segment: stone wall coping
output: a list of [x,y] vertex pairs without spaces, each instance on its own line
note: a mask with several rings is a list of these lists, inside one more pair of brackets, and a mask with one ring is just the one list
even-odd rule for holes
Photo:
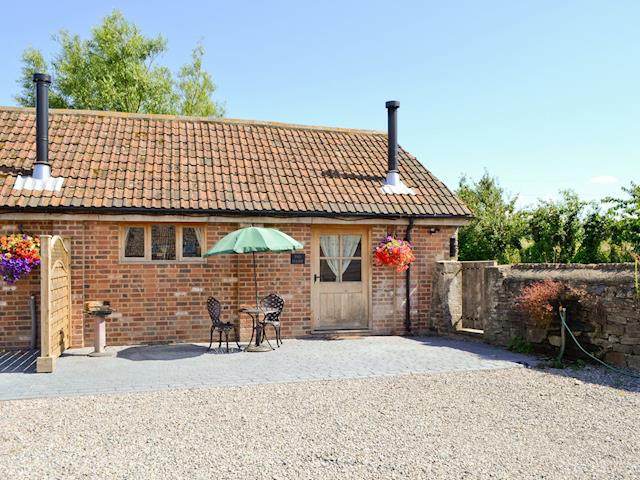
[[618,271],[634,270],[634,262],[628,262],[626,263],[610,263],[588,264],[582,264],[574,263],[570,264],[564,263],[523,263],[510,265],[515,269],[521,269],[536,270],[540,269],[547,270],[551,269],[560,270],[586,270],[609,271],[607,272]]
[[550,279],[571,281],[576,282],[597,282],[612,285],[634,281],[635,273],[633,263],[606,264],[546,264],[527,264],[501,265],[486,268],[498,270],[502,274],[514,278],[526,278],[534,280]]

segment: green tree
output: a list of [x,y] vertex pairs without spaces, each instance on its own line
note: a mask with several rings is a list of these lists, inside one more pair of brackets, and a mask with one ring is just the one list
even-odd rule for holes
[[[21,105],[35,107],[35,90],[33,82],[33,74],[39,72],[48,72],[50,69],[40,51],[32,48],[27,48],[22,55],[22,61],[23,65],[21,69],[21,76],[18,82],[21,88],[21,93],[15,96],[15,100]],[[67,108],[68,106],[64,99],[59,96],[56,89],[51,89],[49,95],[49,100],[51,108]]]
[[[583,230],[582,241],[576,254],[575,260],[579,263],[605,263],[610,261],[612,225],[611,218],[607,215],[603,215],[599,210],[593,210],[585,219],[583,223]],[[609,252],[603,248],[606,244],[609,248]]]
[[540,201],[538,207],[527,213],[528,237],[533,242],[523,253],[523,260],[533,262],[573,263],[583,237],[583,230],[581,216],[587,204],[579,199],[574,192],[567,190],[561,192],[562,198],[557,201]]
[[497,260],[501,263],[519,262],[520,239],[523,229],[521,217],[517,212],[515,207],[517,198],[508,196],[499,185],[496,179],[485,172],[478,182],[472,182],[464,175],[460,180],[457,194],[474,213],[474,218],[470,224],[459,229],[459,243],[460,247],[459,258],[463,260]]
[[640,185],[632,182],[629,187],[623,187],[622,191],[628,194],[629,198],[606,198],[602,201],[613,205],[609,211],[614,220],[614,239],[621,244],[626,242],[630,245],[635,255],[640,255]]
[[204,70],[202,66],[202,61],[204,54],[204,47],[200,44],[192,51],[192,63],[183,66],[180,71],[178,76],[179,80],[178,82],[180,102],[180,110],[182,114],[190,116],[202,116],[207,117],[214,116],[218,117],[224,115],[224,107],[211,99],[216,87],[209,73]]
[[486,173],[475,183],[463,176],[460,181],[457,194],[474,213],[475,217],[472,222],[459,230],[460,260],[475,260],[496,259],[502,263],[532,262],[569,263],[599,263],[631,261],[640,251],[640,185],[633,183],[622,191],[628,194],[628,198],[610,198],[604,199],[611,207],[603,211],[597,204],[583,201],[572,191],[562,191],[560,199],[553,201],[541,201],[533,208],[522,210],[516,209],[516,197],[509,197],[498,184],[497,180]]
[[145,37],[135,24],[128,22],[119,11],[115,10],[93,29],[89,40],[63,31],[53,37],[61,50],[54,56],[49,65],[38,50],[29,49],[24,52],[22,74],[18,81],[22,92],[15,97],[19,104],[32,107],[35,103],[31,78],[35,71],[51,73],[54,79],[51,89],[50,99],[52,107],[150,113],[220,116],[223,110],[210,98],[216,88],[210,76],[202,67],[203,49],[201,45],[195,48],[191,64],[183,66],[176,82],[168,68],[157,64],[158,57],[167,50],[167,41],[161,36]]

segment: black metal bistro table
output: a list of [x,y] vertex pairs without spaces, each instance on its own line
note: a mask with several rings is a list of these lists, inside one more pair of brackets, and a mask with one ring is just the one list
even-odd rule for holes
[[240,312],[245,313],[252,318],[253,325],[252,327],[255,334],[255,341],[252,345],[251,340],[249,344],[244,350],[248,352],[267,352],[275,349],[263,343],[262,342],[262,338],[263,328],[260,322],[260,314],[265,316],[272,313],[277,313],[278,309],[268,308],[257,308],[253,307],[251,308],[244,308],[240,309]]

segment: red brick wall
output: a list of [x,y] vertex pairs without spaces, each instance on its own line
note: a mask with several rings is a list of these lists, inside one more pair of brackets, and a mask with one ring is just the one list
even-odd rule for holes
[[[204,263],[122,263],[119,259],[119,223],[91,221],[53,221],[23,224],[22,230],[38,234],[58,234],[71,239],[72,265],[72,346],[93,345],[93,320],[81,311],[85,300],[110,300],[114,311],[107,324],[107,342],[111,345],[157,342],[198,342],[208,341],[210,322],[205,306],[206,298],[211,294],[223,303],[223,321],[241,321],[243,341],[250,335],[249,318],[238,314],[239,307],[253,305],[255,301],[251,255],[227,255],[211,257]],[[267,253],[257,254],[259,294],[276,292],[284,297],[286,304],[282,319],[283,336],[304,336],[311,333],[311,225],[283,224],[277,227],[305,244],[306,265],[292,265],[288,254]],[[412,231],[417,260],[412,267],[412,316],[414,333],[426,331],[431,299],[431,277],[434,261],[449,258],[449,238],[456,233],[454,227],[438,227],[438,232],[430,233],[428,227],[418,226]],[[386,267],[372,266],[372,332],[378,334],[404,334],[405,296],[405,274]],[[39,293],[39,275],[33,275],[12,289],[0,291],[0,347],[27,346],[30,334],[29,295],[33,292]],[[207,224],[206,231],[207,249],[227,233],[237,228],[239,224]],[[371,251],[382,237],[388,233],[404,236],[406,227],[380,225],[371,227]],[[0,221],[5,232],[16,231],[17,225]]]
[[[413,333],[426,333],[431,303],[432,268],[435,261],[449,259],[449,238],[455,235],[456,229],[452,227],[435,227],[435,233],[430,233],[430,227],[414,226],[412,233],[412,242],[416,259],[411,268],[411,317]],[[405,334],[406,293],[406,272],[398,272],[392,268],[372,265],[372,320],[374,333],[383,334]],[[373,226],[371,233],[371,251],[376,247],[381,238],[388,234],[394,234],[400,238],[404,238],[406,234],[406,226],[389,225]]]
[[[148,342],[178,342],[203,341],[209,338],[210,320],[206,310],[206,300],[212,294],[223,304],[222,321],[235,321],[238,315],[236,306],[238,285],[237,270],[237,257],[230,255],[212,257],[205,263],[121,263],[119,259],[119,223],[87,222],[86,227],[84,294],[86,300],[109,300],[115,313],[109,317],[107,327],[108,343],[113,345]],[[211,245],[227,233],[237,228],[237,224],[208,224],[206,234],[207,244]],[[84,341],[86,345],[92,345],[93,333],[92,318],[86,317],[84,327]]]
[[[294,224],[290,225],[283,224],[276,227],[305,245],[304,251],[306,260],[305,265],[291,265],[289,253],[264,253],[256,254],[259,295],[263,296],[269,293],[278,293],[285,301],[285,307],[282,317],[282,336],[303,336],[311,333],[311,307],[310,303],[311,291],[310,274],[311,270],[310,261],[311,230],[309,225]],[[255,305],[255,291],[253,279],[252,259],[250,255],[242,255],[238,257],[239,265],[238,299],[241,306],[250,306]]]

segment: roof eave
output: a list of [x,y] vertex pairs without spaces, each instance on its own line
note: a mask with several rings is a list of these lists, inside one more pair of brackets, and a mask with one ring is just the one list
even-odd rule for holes
[[307,217],[330,218],[351,218],[374,219],[378,218],[385,219],[442,219],[471,220],[474,216],[468,215],[434,214],[386,213],[358,212],[351,212],[339,213],[320,211],[293,211],[271,210],[189,209],[122,207],[76,207],[70,206],[48,207],[0,207],[0,213],[16,212],[29,213],[106,214],[119,215],[128,214],[157,216],[162,215],[210,216],[231,217],[273,217],[292,218]]

